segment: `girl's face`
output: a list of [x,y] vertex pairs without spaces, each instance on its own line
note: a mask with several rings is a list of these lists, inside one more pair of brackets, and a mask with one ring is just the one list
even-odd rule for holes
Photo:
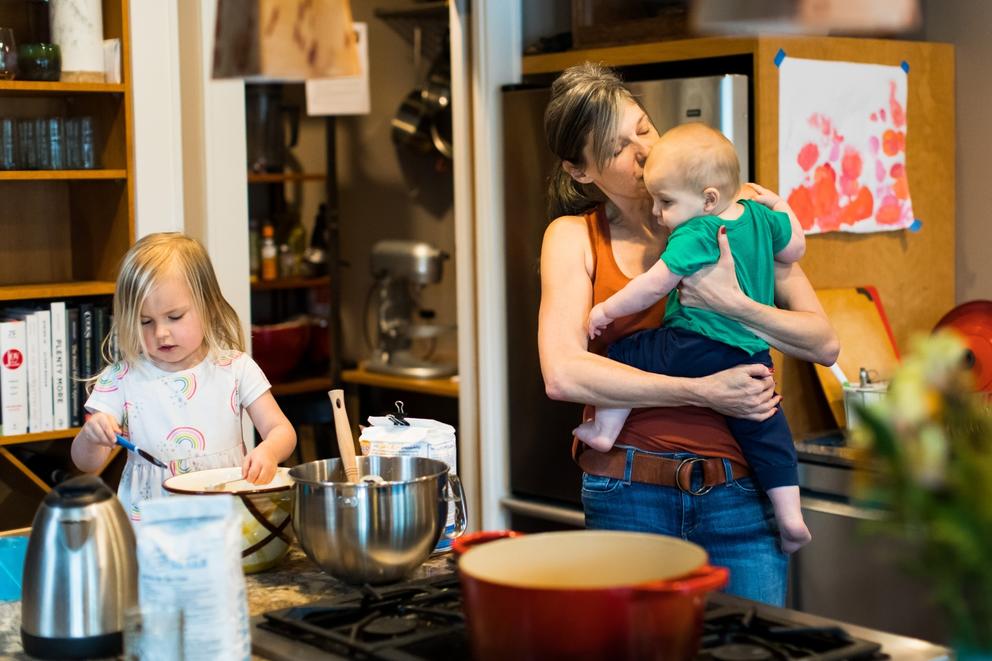
[[203,360],[207,353],[201,320],[194,304],[190,290],[184,279],[174,273],[169,273],[161,278],[151,290],[140,309],[140,319],[143,340],[149,359],[161,369],[172,372],[191,368]]
[[585,171],[591,183],[595,183],[608,197],[614,200],[627,198],[638,199],[645,199],[647,195],[643,179],[643,167],[651,148],[659,138],[658,132],[642,108],[633,101],[628,100],[620,116],[620,121],[612,153],[612,158],[605,163],[601,170],[596,166],[596,159],[592,152],[591,139],[587,141],[583,154],[587,165]]

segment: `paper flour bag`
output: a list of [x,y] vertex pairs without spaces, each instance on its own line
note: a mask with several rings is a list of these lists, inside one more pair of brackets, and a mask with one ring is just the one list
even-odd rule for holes
[[156,606],[183,611],[184,658],[188,661],[247,660],[251,658],[250,639],[245,582],[241,564],[241,516],[236,513],[234,497],[224,495],[205,496],[174,496],[146,501],[142,504],[142,522],[135,527],[139,570],[139,598],[142,608]]
[[[412,456],[428,458],[442,461],[448,465],[452,474],[457,470],[456,444],[455,430],[452,426],[435,420],[406,417],[409,426],[398,425],[388,416],[371,416],[367,419],[370,425],[363,430],[359,439],[363,455],[372,456]],[[455,509],[452,505],[448,509],[445,532],[449,534],[455,530]],[[434,551],[441,552],[450,550],[452,541],[442,535]]]

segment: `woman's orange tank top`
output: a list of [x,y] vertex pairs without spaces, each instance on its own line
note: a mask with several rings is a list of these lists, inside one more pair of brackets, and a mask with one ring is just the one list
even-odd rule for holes
[[[746,464],[738,445],[728,430],[723,416],[709,409],[685,406],[664,408],[633,409],[616,443],[656,452],[691,452],[699,455],[726,458],[742,466]],[[625,286],[630,280],[620,269],[615,260],[611,244],[609,221],[602,205],[585,216],[593,253],[593,303],[600,303]],[[658,327],[664,316],[665,300],[640,313],[615,320],[601,335],[590,342],[589,350],[603,355],[611,343],[639,330]],[[594,409],[586,406],[582,419],[591,417]]]

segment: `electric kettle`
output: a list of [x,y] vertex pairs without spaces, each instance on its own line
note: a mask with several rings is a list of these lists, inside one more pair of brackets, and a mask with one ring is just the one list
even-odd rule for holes
[[137,605],[137,573],[134,532],[122,506],[111,490],[98,476],[84,475],[60,483],[46,496],[35,515],[27,548],[22,586],[22,617],[21,634],[24,651],[34,657],[52,659],[88,658],[114,656],[121,653],[124,610]]

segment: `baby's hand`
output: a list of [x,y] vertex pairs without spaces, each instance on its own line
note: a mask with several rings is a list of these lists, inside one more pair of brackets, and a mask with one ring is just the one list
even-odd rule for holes
[[784,200],[776,193],[753,182],[749,182],[745,186],[750,189],[751,194],[750,198],[774,210],[776,206]]
[[589,314],[588,322],[588,334],[590,339],[593,339],[601,334],[604,328],[614,321],[614,320],[605,313],[604,305],[601,302],[593,307]]
[[266,484],[274,478],[278,462],[275,459],[265,447],[263,442],[254,448],[244,459],[242,470],[243,479],[254,484]]
[[77,437],[85,443],[98,446],[112,447],[116,445],[116,434],[120,434],[122,430],[114,416],[104,412],[95,412],[88,417]]

